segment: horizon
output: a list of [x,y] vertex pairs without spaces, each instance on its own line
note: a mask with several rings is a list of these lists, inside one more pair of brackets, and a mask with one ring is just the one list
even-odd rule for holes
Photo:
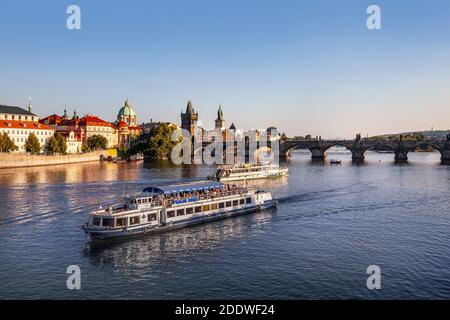
[[[439,0],[429,3],[425,1],[347,1],[343,3],[285,1],[282,5],[275,1],[231,1],[226,4],[200,0],[188,2],[134,1],[123,4],[90,1],[31,3],[21,0],[6,2],[0,16],[0,46],[3,57],[3,76],[0,80],[0,104],[26,107],[30,96],[34,112],[41,118],[54,114],[62,114],[65,104],[70,115],[75,107],[80,115],[90,113],[112,122],[127,97],[135,109],[139,122],[166,121],[180,124],[180,111],[185,110],[187,101],[191,99],[204,127],[212,129],[220,103],[224,112],[227,128],[233,123],[241,129],[276,127],[290,137],[309,135],[327,138],[352,138],[358,133],[371,136],[407,132],[450,129],[449,87],[450,55],[450,2]],[[67,30],[66,25],[66,9],[71,3],[81,7],[81,30]],[[367,30],[367,6],[375,3],[381,7],[382,30]]]

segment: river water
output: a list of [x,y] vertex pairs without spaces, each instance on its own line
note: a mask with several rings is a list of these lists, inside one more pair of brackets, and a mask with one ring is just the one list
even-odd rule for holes
[[[0,170],[0,298],[114,299],[227,299],[231,298],[298,299],[358,298],[367,299],[450,299],[450,167],[441,165],[438,153],[409,153],[409,164],[394,164],[393,154],[370,153],[364,165],[353,165],[348,154],[335,154],[330,157],[344,160],[342,166],[312,162],[308,154],[298,151],[288,160],[289,176],[281,179],[253,182],[248,185],[272,191],[279,200],[278,209],[197,226],[163,234],[99,245],[89,244],[79,226],[87,221],[89,210],[103,202],[112,202],[151,184],[164,184],[201,179],[213,172],[214,168],[207,166],[173,166],[166,163],[96,163],[22,169]],[[81,290],[68,290],[66,286],[66,267],[77,264],[81,271]],[[369,290],[366,285],[368,265],[378,265],[381,269],[381,290]]]

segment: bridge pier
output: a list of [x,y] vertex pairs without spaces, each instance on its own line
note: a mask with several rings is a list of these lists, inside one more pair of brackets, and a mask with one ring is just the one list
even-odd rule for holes
[[398,151],[394,151],[395,155],[395,162],[407,162],[408,158],[408,151],[406,150],[396,150]]
[[355,162],[363,162],[365,159],[365,154],[367,150],[367,148],[362,147],[360,143],[355,143],[351,148],[347,148],[351,151],[352,155],[352,160]]
[[440,150],[441,156],[441,160],[442,164],[450,165],[450,145],[449,148],[446,148],[442,150]]
[[311,151],[312,155],[312,159],[315,160],[324,160],[325,158],[325,152],[326,150],[319,147],[314,147],[316,148],[310,148],[309,150]]

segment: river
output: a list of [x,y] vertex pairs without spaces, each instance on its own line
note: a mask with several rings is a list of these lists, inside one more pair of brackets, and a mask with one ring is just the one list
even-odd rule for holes
[[[312,162],[306,152],[298,151],[288,160],[289,176],[281,179],[253,182],[249,186],[270,190],[279,201],[277,209],[197,226],[167,233],[99,245],[90,244],[79,227],[87,221],[89,210],[103,202],[111,202],[151,184],[164,184],[203,179],[215,169],[209,166],[173,166],[164,162],[115,164],[111,163],[94,163],[21,169],[0,170],[0,298],[99,299],[230,299],[234,298],[251,299],[409,299],[413,298],[436,299],[450,299],[450,167],[440,164],[439,153],[410,153],[408,164],[394,164],[393,154],[370,153],[363,165],[352,164],[349,153],[340,153],[328,156],[343,160],[342,165]],[[66,267],[77,264],[81,271],[81,290],[68,290],[66,286]],[[381,290],[369,290],[366,285],[368,265],[378,265],[381,270]]]

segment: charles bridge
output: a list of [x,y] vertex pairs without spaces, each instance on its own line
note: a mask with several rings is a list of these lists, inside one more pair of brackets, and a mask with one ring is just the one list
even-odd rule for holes
[[450,163],[450,135],[448,135],[446,140],[422,140],[418,141],[404,140],[401,135],[397,140],[381,140],[361,139],[361,135],[357,135],[355,140],[323,140],[319,138],[315,139],[305,139],[287,138],[283,137],[280,141],[280,156],[288,158],[293,150],[298,149],[308,149],[311,153],[313,159],[325,159],[326,155],[326,151],[333,147],[344,147],[352,153],[352,159],[357,162],[364,161],[367,150],[388,150],[394,153],[396,162],[403,162],[408,160],[408,153],[413,152],[420,149],[425,150],[429,148],[439,151],[441,155],[441,159],[443,163]]

